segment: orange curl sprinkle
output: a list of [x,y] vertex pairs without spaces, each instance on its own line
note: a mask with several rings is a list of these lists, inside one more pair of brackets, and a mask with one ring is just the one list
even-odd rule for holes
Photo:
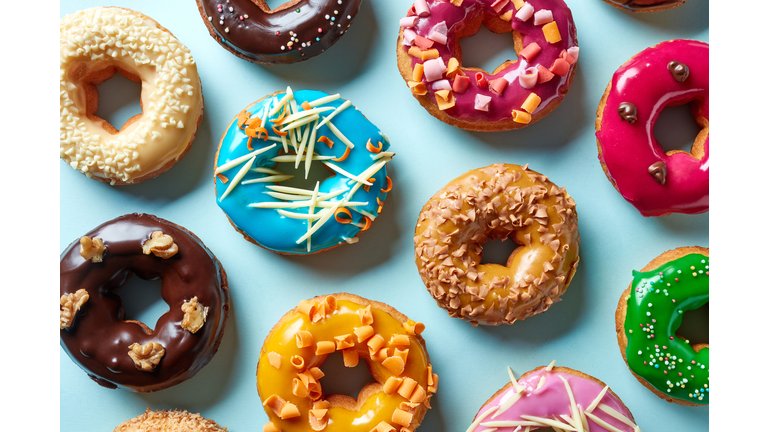
[[331,150],[334,144],[334,141],[329,138],[328,137],[323,135],[316,141],[326,144]]
[[306,101],[304,102],[302,102],[301,107],[305,110],[310,110],[312,108],[310,104]]
[[348,147],[347,147],[344,153],[341,157],[332,159],[334,161],[335,161],[339,162],[344,160],[349,156],[350,152],[350,148]]
[[378,153],[382,150],[383,146],[382,142],[378,142],[378,147],[374,146],[371,141],[370,138],[366,144],[366,148],[369,152],[374,153]]
[[226,184],[229,180],[227,177],[220,173],[219,173],[215,176],[223,183],[221,184]]
[[377,202],[379,205],[378,210],[377,208],[377,213],[381,213],[381,212],[383,208],[383,203],[377,196]]
[[[343,224],[347,224],[352,222],[352,216],[350,212],[347,208],[339,208],[335,211],[334,216],[336,221]],[[349,217],[339,216],[342,214],[345,214]]]
[[393,184],[391,179],[389,178],[391,177],[386,176],[387,185],[386,188],[381,189],[380,192],[385,193],[391,192]]
[[244,109],[239,113],[238,113],[236,117],[237,123],[238,128],[243,129],[243,124],[244,126],[249,119],[250,115],[250,113],[245,109]]
[[279,136],[287,136],[289,132],[285,131],[281,131],[274,126],[272,126],[273,133],[274,132]]
[[371,225],[371,219],[366,216],[364,216],[365,227],[361,228],[361,232],[365,231],[369,229]]
[[[366,192],[369,192],[371,186],[367,185],[364,185],[363,188]],[[376,181],[376,179],[372,177],[367,180],[372,183]]]

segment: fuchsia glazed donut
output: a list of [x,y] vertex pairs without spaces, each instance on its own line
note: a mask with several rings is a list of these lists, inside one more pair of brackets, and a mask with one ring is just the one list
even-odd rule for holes
[[[599,159],[606,175],[618,191],[645,216],[659,216],[671,213],[695,214],[709,211],[709,47],[707,43],[688,40],[673,40],[658,44],[637,54],[616,71],[603,96],[597,111],[596,132]],[[697,124],[702,128],[695,140],[690,153],[679,150],[664,152],[653,133],[655,123],[664,108],[689,103]]]
[[[576,37],[576,30],[570,10],[562,0],[417,0],[400,22],[401,28],[397,50],[398,66],[402,76],[417,99],[432,115],[444,122],[465,129],[480,131],[498,131],[516,129],[540,120],[560,104],[572,81],[579,52]],[[503,62],[492,74],[481,69],[462,66],[462,55],[459,40],[477,33],[482,24],[495,33],[513,32],[515,47],[519,60]]]

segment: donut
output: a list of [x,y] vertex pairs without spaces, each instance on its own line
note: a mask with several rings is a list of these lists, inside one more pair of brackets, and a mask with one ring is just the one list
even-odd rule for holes
[[[558,106],[567,92],[574,77],[579,50],[576,38],[576,30],[571,13],[563,0],[417,0],[400,23],[401,27],[397,49],[398,67],[403,78],[420,104],[433,116],[446,123],[465,129],[480,131],[500,131],[522,128],[543,118]],[[460,39],[472,36],[479,31],[481,24],[496,33],[514,32],[514,48],[520,59],[506,61],[491,73],[478,68],[463,66]]]
[[[381,212],[387,195],[393,186],[386,165],[394,155],[389,149],[389,139],[348,101],[319,91],[303,90],[293,92],[289,86],[286,92],[276,92],[246,107],[228,125],[222,137],[215,160],[214,179],[217,202],[235,229],[249,241],[269,250],[283,254],[312,254],[344,244],[357,242],[359,233],[368,229]],[[295,176],[284,173],[302,166],[305,179],[314,165],[314,170],[325,169],[331,176],[311,187],[304,188],[279,185]]]
[[543,428],[554,430],[567,430],[597,432],[635,432],[640,431],[631,413],[618,396],[603,382],[585,373],[565,367],[554,367],[554,361],[547,366],[541,366],[522,375],[519,380],[515,379],[513,372],[509,369],[510,382],[492,396],[479,410],[467,432],[490,432],[499,428],[507,428],[519,431]]
[[[211,360],[220,345],[229,309],[229,297],[226,273],[217,259],[196,236],[182,227],[149,214],[128,214],[102,224],[72,243],[61,253],[60,270],[60,327],[61,347],[96,383],[111,389],[119,387],[138,392],[149,392],[167,388],[189,379]],[[122,301],[117,291],[134,275],[145,280],[162,279],[161,296],[170,308],[157,321],[153,328],[139,321],[125,320]]]
[[702,307],[709,303],[709,249],[700,247],[681,247],[664,253],[653,260],[640,271],[633,271],[633,281],[622,294],[615,314],[618,343],[625,362],[638,381],[662,399],[681,405],[692,406],[708,405],[709,387],[709,343],[692,344],[683,337],[677,334],[684,312]]
[[[637,54],[615,72],[602,98],[597,111],[596,132],[599,159],[605,173],[618,192],[644,216],[659,216],[671,213],[695,214],[709,211],[709,45],[703,42],[687,40],[673,40],[658,44]],[[664,108],[689,103],[697,124],[702,128],[695,140],[690,152],[674,150],[665,153],[654,135],[654,126]]]
[[664,10],[680,6],[688,0],[603,0],[607,3],[617,8],[633,12],[651,12]]
[[[283,316],[270,332],[264,343],[260,354],[257,373],[258,392],[270,421],[263,428],[264,432],[319,431],[365,431],[388,432],[398,430],[403,432],[416,430],[430,406],[430,398],[437,390],[438,378],[433,372],[424,340],[420,335],[425,325],[411,320],[388,305],[350,294],[342,293],[305,300]],[[323,373],[321,367],[329,355],[337,351],[342,352],[345,367],[355,367],[361,359],[365,361],[375,382],[366,385],[359,393],[357,399],[343,395],[326,395],[322,388]]]
[[[440,307],[447,310],[450,316],[471,322],[473,326],[508,324],[545,311],[565,292],[576,270],[579,260],[579,241],[578,220],[574,201],[563,188],[559,188],[545,176],[524,167],[508,164],[495,164],[488,167],[472,170],[453,180],[435,194],[422,208],[415,230],[415,260],[421,279]],[[506,266],[482,262],[483,244],[490,239],[511,240],[518,245],[507,260]]]
[[[113,185],[134,184],[155,177],[169,169],[189,150],[203,116],[203,96],[196,64],[188,48],[154,20],[139,12],[117,7],[99,7],[70,14],[60,20],[60,156],[68,165],[89,177]],[[95,115],[100,100],[97,86],[117,73],[142,84],[141,101],[142,113],[131,118],[119,129]]]
[[175,410],[171,411],[162,410],[158,411],[153,411],[148,408],[145,413],[122,423],[115,428],[113,432],[143,432],[147,431],[170,432],[225,432],[228,430],[220,426],[214,421],[205,418],[197,414],[193,414],[186,411]]
[[297,63],[320,54],[330,47],[347,31],[358,11],[362,0],[290,0],[271,11],[266,0],[197,0],[198,9],[212,37],[223,47],[237,56],[249,61],[268,65]]

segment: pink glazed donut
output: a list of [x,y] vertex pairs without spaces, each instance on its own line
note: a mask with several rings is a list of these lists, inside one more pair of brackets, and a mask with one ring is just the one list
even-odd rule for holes
[[[498,131],[516,129],[538,121],[560,104],[572,81],[579,52],[576,37],[576,31],[571,12],[562,0],[417,0],[400,23],[401,29],[397,48],[398,66],[402,76],[419,102],[434,116],[444,122],[465,129],[480,131]],[[519,60],[503,62],[492,74],[481,69],[462,66],[462,55],[459,40],[477,34],[482,24],[495,33],[513,32],[515,50]]]
[[[658,44],[637,54],[616,71],[603,96],[597,111],[596,132],[599,159],[606,175],[620,194],[645,216],[659,216],[671,213],[698,214],[709,210],[709,45],[703,42],[688,40],[673,40]],[[665,107],[682,105],[689,103],[697,124],[702,128],[695,140],[690,152],[674,150],[665,153],[653,134],[655,122]]]

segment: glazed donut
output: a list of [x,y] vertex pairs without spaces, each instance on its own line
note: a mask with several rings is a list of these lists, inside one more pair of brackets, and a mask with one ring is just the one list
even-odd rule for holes
[[[398,67],[414,96],[428,112],[443,122],[465,129],[480,131],[500,131],[520,128],[540,120],[558,106],[567,92],[573,79],[579,52],[576,37],[576,30],[570,10],[562,0],[417,0],[402,20],[397,50]],[[459,39],[475,35],[479,30],[482,23],[495,33],[513,32],[515,49],[519,57],[517,61],[506,61],[490,74],[482,69],[463,66]]]
[[603,382],[585,373],[564,367],[554,367],[554,360],[548,367],[541,366],[524,374],[517,381],[509,368],[510,382],[492,396],[479,410],[467,432],[482,432],[505,428],[520,430],[525,427],[525,431],[542,428],[557,430],[570,430],[596,432],[640,432],[631,413],[617,395]]
[[303,61],[320,54],[333,45],[347,30],[358,11],[361,0],[289,0],[272,11],[265,0],[197,0],[198,9],[212,37],[224,48],[243,59],[263,64],[288,64]]
[[193,414],[186,411],[180,411],[176,410],[170,411],[163,410],[159,411],[151,411],[148,407],[145,413],[130,420],[124,422],[115,428],[113,432],[144,432],[148,431],[169,432],[225,432],[228,430],[220,426],[214,421],[205,418],[197,414]]
[[[116,185],[137,183],[165,172],[189,150],[203,116],[203,100],[200,80],[195,62],[188,48],[179,42],[169,31],[147,16],[132,10],[114,7],[88,9],[65,16],[60,21],[60,156],[67,164],[91,178]],[[95,115],[99,100],[97,85],[113,76],[116,71],[134,81],[142,83],[141,101],[142,113],[129,119],[119,130]]]
[[[659,216],[671,213],[695,214],[709,211],[709,47],[707,43],[687,40],[673,40],[663,42],[636,55],[616,71],[603,96],[597,111],[596,132],[599,159],[606,175],[619,193],[645,216]],[[654,136],[654,125],[665,107],[690,103],[696,122],[702,129],[696,138],[690,153],[680,150],[664,151]]]
[[[447,310],[450,316],[483,325],[510,324],[546,310],[565,292],[576,270],[579,259],[579,233],[575,203],[565,190],[550,182],[547,177],[525,167],[507,164],[495,164],[488,167],[472,170],[448,183],[425,204],[419,216],[414,239],[416,264],[423,282],[439,306]],[[505,266],[482,263],[482,244],[491,239],[509,239],[519,245],[510,256]]]
[[681,247],[664,253],[653,260],[640,271],[633,271],[633,280],[628,289],[623,292],[616,313],[616,328],[619,346],[623,357],[633,375],[646,387],[659,397],[673,403],[690,406],[708,405],[709,387],[709,343],[691,345],[689,341],[677,334],[684,312],[702,307],[709,302],[709,249],[700,247]]
[[[120,387],[139,392],[149,392],[167,388],[189,379],[208,363],[217,351],[223,335],[229,307],[229,297],[226,273],[216,258],[194,234],[175,224],[148,214],[132,214],[122,216],[101,225],[71,244],[61,255],[60,270],[60,327],[61,347],[96,383],[111,389]],[[171,309],[159,318],[153,329],[138,321],[125,320],[122,300],[116,292],[133,275],[145,280],[162,279],[161,296]]]
[[688,0],[603,0],[607,3],[617,8],[634,12],[651,12],[664,10],[680,6]]
[[[302,301],[299,306],[285,314],[269,333],[262,347],[257,371],[258,391],[270,421],[263,428],[264,432],[319,431],[331,432],[348,431],[415,431],[430,407],[430,398],[437,390],[438,378],[433,372],[424,341],[420,334],[424,329],[423,324],[412,321],[388,305],[349,294],[343,293]],[[362,357],[376,383],[366,384],[356,399],[342,395],[325,395],[320,381],[324,375],[320,368],[330,354],[340,350],[346,367],[355,367]]]
[[[223,134],[216,157],[214,179],[217,202],[232,224],[247,240],[267,249],[284,254],[312,254],[346,243],[356,243],[360,232],[365,231],[381,212],[387,193],[393,188],[385,166],[395,154],[388,151],[389,143],[387,137],[348,101],[319,91],[303,90],[293,92],[289,87],[286,92],[278,92],[265,97],[243,109],[230,123]],[[325,169],[334,175],[308,189],[282,186],[278,184],[294,177],[281,171],[280,163],[286,163],[298,168],[303,162],[305,179],[311,169]]]

